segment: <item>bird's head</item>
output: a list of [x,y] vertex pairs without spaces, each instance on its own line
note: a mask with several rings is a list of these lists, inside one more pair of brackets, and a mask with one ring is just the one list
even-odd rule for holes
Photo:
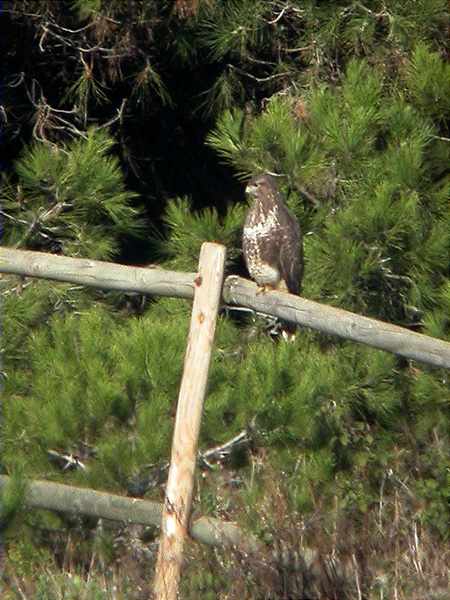
[[265,174],[261,175],[258,175],[252,178],[248,183],[246,187],[246,193],[252,198],[261,197],[261,193],[267,193],[276,189],[276,185],[274,181],[272,176]]

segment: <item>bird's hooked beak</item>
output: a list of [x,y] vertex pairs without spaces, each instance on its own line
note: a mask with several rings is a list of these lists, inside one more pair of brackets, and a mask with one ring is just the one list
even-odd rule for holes
[[246,194],[247,194],[252,197],[256,196],[257,191],[258,187],[255,183],[251,182],[250,181],[247,185],[245,190]]

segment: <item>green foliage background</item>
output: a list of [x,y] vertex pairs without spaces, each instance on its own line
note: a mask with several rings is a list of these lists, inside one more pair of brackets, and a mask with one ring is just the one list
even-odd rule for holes
[[[129,175],[140,141],[131,139],[127,127],[176,105],[175,69],[208,69],[209,88],[198,90],[193,107],[182,107],[205,131],[205,143],[238,181],[260,171],[279,172],[282,191],[301,222],[305,247],[304,296],[450,340],[450,176],[450,73],[447,36],[450,14],[444,0],[369,2],[202,2],[185,17],[172,2],[111,2],[76,0],[69,11],[40,0],[30,17],[27,2],[10,18],[36,32],[46,19],[54,35],[65,25],[73,30],[59,50],[53,34],[48,38],[48,56],[63,70],[76,55],[77,67],[53,97],[42,121],[43,99],[17,108],[16,120],[30,119],[37,125],[20,143],[20,155],[4,178],[1,200],[5,245],[112,261],[139,236],[152,260],[167,268],[195,270],[202,241],[215,239],[228,247],[228,273],[242,271],[240,236],[245,210],[243,197],[194,210],[195,197],[155,198],[150,167],[142,188]],[[201,435],[201,448],[224,442],[252,423],[256,432],[254,444],[286,484],[289,508],[305,517],[319,513],[327,529],[332,506],[358,530],[360,519],[379,510],[381,489],[388,498],[407,488],[406,514],[438,540],[448,542],[450,486],[449,438],[450,400],[448,373],[302,329],[294,345],[271,340],[262,319],[225,313],[220,318]],[[133,297],[34,280],[2,277],[3,472],[128,493],[153,465],[167,461],[189,318],[189,303],[171,299],[136,302]],[[257,509],[268,493],[263,478],[256,480],[248,456],[237,469],[245,485],[234,494]],[[79,454],[87,447],[86,470],[62,470],[50,460],[48,450]],[[10,539],[24,535],[36,521],[48,525],[48,516],[17,517],[10,494],[7,512],[15,524]],[[219,490],[203,485],[197,494],[203,511],[223,516]],[[110,46],[118,56],[111,60],[100,50],[80,59],[76,44]],[[121,88],[127,91],[125,119],[108,125]],[[229,514],[260,532],[260,522],[230,509]],[[49,85],[43,68],[38,74]],[[159,499],[159,489],[148,492]]]

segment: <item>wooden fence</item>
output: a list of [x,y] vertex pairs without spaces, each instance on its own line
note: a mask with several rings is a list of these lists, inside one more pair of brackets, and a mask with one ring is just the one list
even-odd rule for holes
[[[405,329],[401,327],[292,295],[274,291],[267,294],[257,294],[257,288],[254,283],[236,276],[228,276],[224,281],[222,297],[224,305],[244,307],[323,332],[361,343],[405,357],[438,367],[450,368],[450,343]],[[121,265],[106,262],[57,256],[50,254],[4,248],[0,248],[0,272],[47,279],[109,290],[117,290],[159,296],[193,298],[196,273],[183,273],[155,268],[144,268]]]
[[[75,487],[70,485],[41,480],[28,481],[25,489],[23,501],[28,508],[52,510],[58,512],[72,514],[80,514],[95,518],[132,524],[160,526],[163,510],[163,504],[138,498],[126,497],[94,490]],[[253,536],[245,532],[234,523],[220,520],[215,518],[200,516],[191,523],[189,533],[194,540],[212,547],[232,547],[237,548],[242,552],[255,552],[261,546]],[[6,475],[0,475],[0,493],[4,491],[8,485],[12,483],[10,477]]]
[[[105,289],[194,299],[183,374],[178,402],[169,474],[164,507],[135,499],[126,518],[130,522],[137,518],[161,521],[162,530],[153,589],[156,600],[176,600],[181,570],[183,547],[187,535],[198,536],[198,523],[190,525],[190,518],[199,432],[217,316],[221,304],[239,306],[384,350],[438,367],[450,367],[450,344],[406,329],[282,292],[257,293],[257,285],[236,276],[229,276],[224,282],[225,247],[206,242],[201,248],[198,273],[180,273],[154,268],[131,267],[86,259],[76,259],[48,254],[4,248],[0,248],[0,272],[47,279]],[[124,514],[125,499],[89,490],[67,491],[69,487],[47,482],[32,482],[25,499],[27,505],[58,510],[76,510],[81,513],[118,518]],[[208,520],[202,524],[207,539],[227,543],[227,531],[233,533],[228,543],[257,547],[257,542],[246,539],[235,525]],[[0,489],[8,479],[0,476]]]

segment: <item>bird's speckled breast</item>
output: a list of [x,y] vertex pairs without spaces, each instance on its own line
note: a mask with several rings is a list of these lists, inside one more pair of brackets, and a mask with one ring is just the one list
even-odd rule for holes
[[276,287],[280,280],[280,274],[278,269],[264,261],[261,255],[261,248],[268,239],[277,235],[277,230],[279,226],[277,206],[272,208],[266,212],[262,206],[255,206],[249,215],[245,224],[243,232],[243,239],[245,248],[247,267],[251,277],[259,286],[271,286]]

